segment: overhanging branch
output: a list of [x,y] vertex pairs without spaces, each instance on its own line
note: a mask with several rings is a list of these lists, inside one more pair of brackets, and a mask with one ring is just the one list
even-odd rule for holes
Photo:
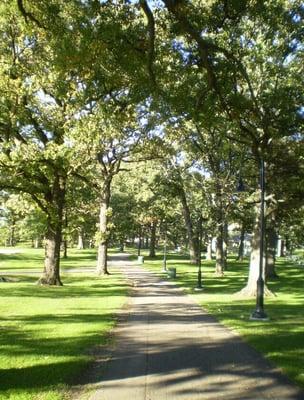
[[19,10],[23,16],[26,22],[28,22],[28,20],[30,20],[36,24],[39,28],[42,28],[47,29],[39,22],[41,21],[37,20],[35,16],[31,13],[27,11],[26,10],[23,3],[23,0],[17,0],[17,5]]
[[153,13],[150,8],[146,0],[140,0],[139,2],[142,9],[146,16],[148,24],[149,40],[148,60],[148,64],[147,66],[150,77],[154,85],[156,82],[155,75],[153,67],[155,56],[155,21]]

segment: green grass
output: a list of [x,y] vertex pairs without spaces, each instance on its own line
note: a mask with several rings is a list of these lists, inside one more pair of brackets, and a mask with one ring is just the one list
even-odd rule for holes
[[[109,337],[108,333],[115,323],[115,314],[125,301],[127,286],[120,275],[114,271],[112,275],[100,278],[86,273],[72,274],[62,274],[63,287],[41,287],[36,285],[37,275],[18,275],[19,282],[0,282],[0,400],[56,400],[63,399],[70,383],[87,367],[92,358],[88,350],[97,344],[105,344]],[[42,270],[43,251],[28,249],[20,253],[9,255],[0,254],[0,276],[1,270],[28,269]],[[75,251],[70,251],[70,257],[63,261],[63,271],[71,268],[83,266],[93,267],[96,262],[96,256],[93,250]]]
[[[223,278],[214,277],[214,262],[202,261],[202,272],[204,292],[194,292],[197,281],[197,267],[189,264],[186,257],[171,253],[168,257],[168,267],[173,266],[177,267],[177,277],[176,282],[192,295],[199,304],[206,309],[225,325],[240,333],[244,338],[248,342],[261,352],[299,385],[304,387],[304,315],[303,311],[304,301],[304,270],[287,262],[283,259],[279,259],[277,267],[279,278],[268,282],[269,287],[277,296],[265,299],[265,310],[270,318],[270,322],[258,322],[249,320],[249,316],[255,308],[255,299],[240,299],[233,294],[245,286],[248,272],[248,262],[237,262],[232,259],[229,260],[228,268]],[[162,276],[162,255],[153,260],[145,257],[145,266],[151,270]]]

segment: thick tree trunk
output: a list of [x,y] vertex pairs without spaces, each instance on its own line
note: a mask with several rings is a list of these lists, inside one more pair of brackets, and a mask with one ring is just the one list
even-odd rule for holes
[[236,260],[243,261],[244,257],[244,245],[245,233],[245,229],[244,224],[242,224],[240,236],[240,240],[238,250],[238,255]]
[[50,223],[45,237],[45,253],[44,270],[42,275],[38,281],[38,284],[47,285],[54,285],[61,286],[62,284],[60,277],[60,249],[61,245],[62,225],[59,220],[57,225],[55,226]]
[[155,252],[156,236],[156,230],[157,224],[154,222],[152,222],[151,227],[150,245],[149,253],[149,257],[154,257],[156,256]]
[[100,202],[99,225],[99,232],[100,236],[98,248],[97,271],[96,271],[98,275],[108,275],[109,273],[107,266],[107,256],[108,238],[109,234],[108,229],[108,211],[110,200],[110,182],[107,182],[104,187]]
[[225,262],[224,241],[224,226],[225,222],[223,218],[222,208],[221,210],[221,208],[217,210],[217,226],[216,247],[216,259],[215,274],[218,276],[223,276],[224,274],[225,267],[226,261]]
[[[245,297],[256,297],[257,291],[257,281],[259,276],[260,254],[260,208],[256,206],[256,216],[253,231],[251,243],[251,250],[250,259],[249,274],[247,283],[245,287],[239,292],[236,294]],[[267,288],[266,283],[264,287],[264,292],[265,296],[272,295],[272,292]],[[265,281],[265,255],[264,258],[264,265],[263,278]]]
[[197,264],[199,259],[198,250],[198,239],[194,234],[193,225],[190,212],[185,193],[182,187],[181,189],[180,187],[179,194],[182,205],[184,218],[186,226],[188,237],[189,250],[190,258],[190,262],[193,263]]
[[285,241],[280,238],[278,239],[277,248],[277,256],[280,257],[284,257],[285,255]]
[[278,276],[275,269],[275,261],[278,238],[278,236],[275,227],[271,225],[267,227],[266,232],[266,250],[267,248],[266,255],[266,269],[265,273],[266,277],[266,281],[269,278],[277,278]]
[[40,237],[36,237],[34,240],[34,248],[37,249],[42,246],[41,239]]
[[63,242],[63,258],[66,258],[64,259],[68,258],[68,244],[66,238]]
[[208,261],[212,260],[212,237],[210,237],[209,239],[208,237],[207,251],[206,256],[206,260],[210,260]]
[[47,223],[47,232],[45,236],[45,253],[44,270],[42,275],[38,281],[38,284],[49,285],[54,285],[61,286],[62,284],[60,277],[60,252],[62,237],[63,214],[65,195],[65,188],[66,180],[59,176],[56,176],[53,183],[52,192],[48,194],[47,199],[53,199],[49,204],[49,213]]
[[222,232],[219,232],[219,233],[216,240],[216,259],[215,274],[218,276],[223,276],[224,274],[225,262],[223,244],[223,237]]
[[78,234],[78,243],[77,247],[80,251],[81,250],[85,248],[84,241],[84,237],[82,229],[79,229]]

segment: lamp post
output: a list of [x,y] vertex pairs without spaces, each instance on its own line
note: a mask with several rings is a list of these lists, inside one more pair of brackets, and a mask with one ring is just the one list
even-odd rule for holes
[[193,290],[198,291],[202,291],[203,289],[202,282],[201,263],[201,250],[202,232],[202,219],[203,221],[202,215],[200,215],[199,222],[199,226],[198,249],[198,272],[197,287]]
[[167,272],[167,226],[166,221],[164,225],[165,230],[164,235],[164,243],[163,260],[163,268],[162,272]]
[[138,253],[138,258],[141,254],[141,250],[142,238],[142,229],[140,225],[139,231],[139,235],[138,235],[139,237],[137,253]]
[[257,282],[256,308],[251,315],[250,319],[252,320],[267,321],[268,319],[267,315],[264,310],[264,284],[263,273],[264,255],[265,233],[265,163],[262,155],[261,154],[260,163],[260,243],[259,266],[259,274]]

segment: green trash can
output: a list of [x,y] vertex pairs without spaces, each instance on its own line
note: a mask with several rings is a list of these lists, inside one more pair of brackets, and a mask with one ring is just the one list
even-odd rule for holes
[[138,256],[138,263],[143,264],[144,262],[144,256]]
[[170,267],[169,266],[168,271],[167,273],[169,278],[175,279],[176,277],[176,268],[174,267]]

